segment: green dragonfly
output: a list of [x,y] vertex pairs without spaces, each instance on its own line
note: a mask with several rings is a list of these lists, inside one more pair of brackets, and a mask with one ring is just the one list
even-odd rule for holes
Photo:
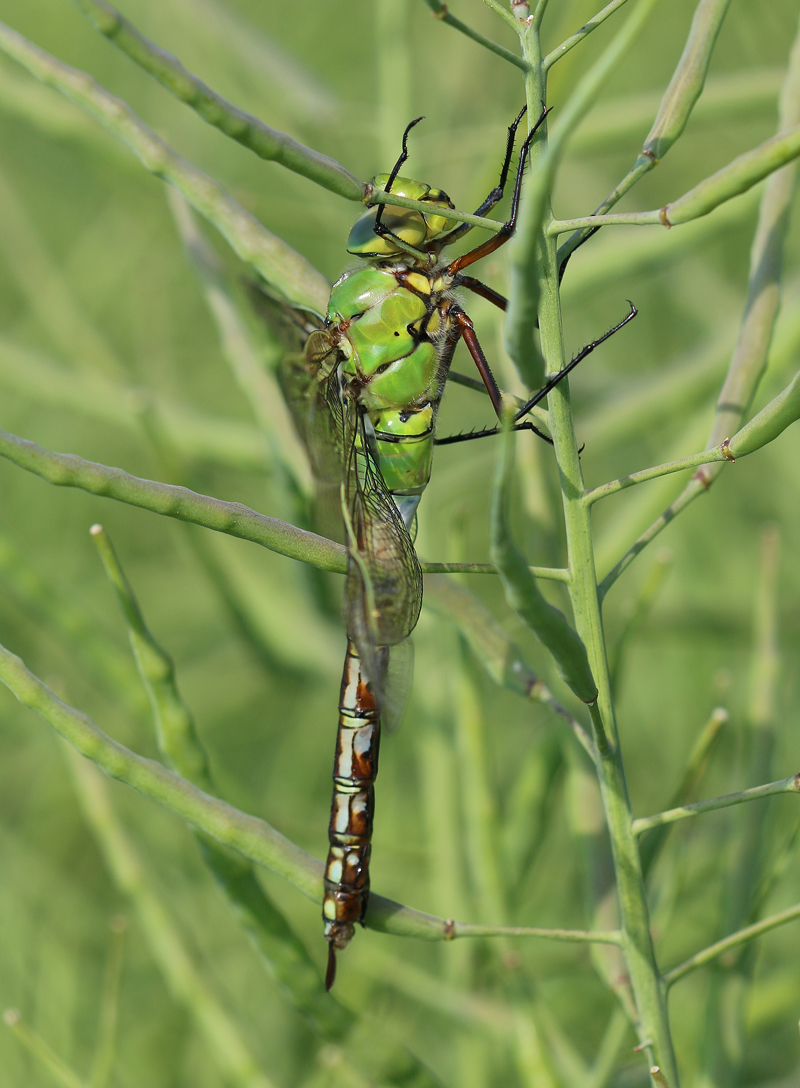
[[[404,132],[401,155],[390,174],[377,175],[372,183],[382,190],[425,203],[425,212],[382,204],[369,208],[352,227],[346,249],[363,263],[343,275],[333,286],[323,327],[311,331],[302,356],[288,357],[281,371],[282,386],[310,455],[315,477],[329,487],[338,488],[349,557],[343,609],[348,642],[341,686],[323,906],[324,933],[329,949],[326,985],[329,990],[335,978],[336,954],[352,940],[355,923],[364,923],[369,893],[369,861],[381,724],[401,717],[410,634],[418,621],[422,600],[422,574],[411,539],[418,503],[430,478],[434,445],[495,434],[498,427],[442,439],[435,437],[436,418],[458,340],[464,340],[499,417],[503,399],[457,289],[469,290],[505,310],[506,298],[462,270],[499,249],[514,234],[525,162],[531,143],[548,113],[544,109],[522,145],[508,222],[491,239],[448,262],[441,252],[472,229],[440,214],[454,207],[445,191],[401,176],[409,132],[422,118],[412,121]],[[635,315],[634,307],[624,321],[582,351],[516,412],[515,426],[536,430],[524,416],[593,349]],[[483,216],[502,199],[523,109],[510,127],[500,181],[474,213]]]

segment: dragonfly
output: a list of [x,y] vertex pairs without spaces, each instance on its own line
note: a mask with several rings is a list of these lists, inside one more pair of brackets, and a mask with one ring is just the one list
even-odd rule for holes
[[[360,262],[333,285],[323,326],[312,330],[301,356],[287,356],[280,373],[282,387],[310,456],[314,475],[321,484],[338,491],[348,557],[343,609],[347,646],[340,692],[322,916],[328,951],[326,990],[334,984],[337,953],[347,947],[358,924],[364,924],[369,897],[369,866],[381,730],[401,717],[410,681],[410,635],[418,620],[422,602],[422,572],[412,541],[418,505],[431,475],[434,446],[498,433],[498,426],[447,438],[436,438],[436,420],[457,344],[463,339],[499,419],[504,400],[463,303],[461,290],[472,292],[505,311],[507,299],[463,270],[505,245],[515,232],[526,156],[549,111],[543,110],[521,145],[508,220],[492,238],[448,262],[442,252],[473,228],[441,214],[455,208],[444,190],[401,176],[409,133],[423,118],[414,119],[404,131],[401,153],[391,172],[373,178],[375,188],[423,203],[424,211],[379,203],[367,208],[350,231],[346,251]],[[636,315],[632,311],[619,325],[585,348],[515,412],[514,427],[534,430],[550,442],[525,416],[591,351]],[[474,213],[482,217],[503,199],[518,129],[525,107],[510,126],[499,181]]]

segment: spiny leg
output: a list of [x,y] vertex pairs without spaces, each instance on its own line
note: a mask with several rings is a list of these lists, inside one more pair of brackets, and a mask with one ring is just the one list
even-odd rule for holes
[[504,311],[507,310],[508,300],[498,292],[474,277],[457,275],[453,282],[453,287],[463,287],[490,302],[497,307]]
[[[438,446],[463,442],[499,434],[501,429],[497,426],[483,428],[479,431],[473,431],[434,439],[434,444]],[[553,439],[541,431],[530,421],[513,424],[511,429],[515,431],[530,430],[550,445],[554,445]]]
[[[529,421],[525,421],[529,426],[519,423],[520,419],[534,407],[584,359],[600,345],[631,321],[639,312],[629,299],[630,312],[625,318],[596,340],[587,345],[573,358],[569,364],[556,374],[527,402],[514,414],[515,425],[513,429],[529,429],[552,445],[552,440],[540,431]],[[491,436],[499,433],[500,428],[496,426],[492,428],[485,428],[480,431],[457,435],[435,440],[437,446]],[[481,356],[488,371],[488,366],[481,350]]]
[[638,313],[637,309],[629,299],[630,313],[621,321],[596,340],[585,346],[562,370],[557,373],[521,408],[515,413],[514,420],[518,421],[543,399],[557,385],[585,358],[604,342],[630,322]]
[[495,251],[503,245],[513,236],[516,226],[520,198],[521,186],[525,163],[530,146],[539,128],[545,120],[549,110],[544,108],[536,123],[522,145],[513,194],[510,218],[494,236],[474,249],[458,257],[448,265],[446,270],[447,274],[453,275],[468,266]]
[[[528,106],[523,106],[521,111],[509,127],[508,131],[506,151],[501,171],[499,184],[489,194],[473,214],[477,216],[485,215],[489,211],[502,199],[508,176],[518,126],[526,112]],[[448,245],[464,236],[470,230],[474,228],[469,224],[462,224],[443,240],[442,245]]]
[[[420,258],[425,258],[427,254],[406,242],[382,223],[385,204],[381,204],[378,209],[373,229],[375,234],[383,238],[389,238],[402,250]],[[407,125],[402,138],[402,150],[390,174],[384,191],[389,194],[402,166],[408,158],[407,137],[412,128],[422,121],[425,117],[419,116]]]
[[459,309],[453,307],[449,312],[474,361],[492,402],[496,414],[500,417],[503,403],[502,394],[493,375],[474,330],[472,322],[468,315]]

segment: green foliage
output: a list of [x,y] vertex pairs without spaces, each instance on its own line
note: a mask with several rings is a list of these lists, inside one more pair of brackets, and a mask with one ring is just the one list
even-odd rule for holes
[[[527,93],[537,102],[527,4],[333,0],[318,6],[214,0],[128,0],[121,25],[103,0],[7,2],[3,19],[52,58],[2,30],[5,48],[58,84],[62,60],[99,80],[70,76],[72,91],[108,128],[0,56],[0,426],[40,448],[5,439],[0,467],[0,639],[69,706],[4,657],[4,680],[141,794],[66,763],[51,730],[0,688],[1,1008],[13,1008],[0,1032],[0,1069],[9,1085],[330,1085],[589,1086],[645,1084],[653,1046],[673,1088],[668,1046],[645,1029],[664,1023],[647,937],[672,990],[669,1024],[684,1085],[760,1085],[797,1076],[800,927],[798,917],[797,797],[773,797],[655,827],[642,837],[648,920],[624,791],[637,818],[774,781],[787,793],[800,763],[797,697],[800,626],[797,382],[800,241],[791,220],[792,167],[688,226],[608,226],[570,259],[558,302],[554,266],[575,244],[557,222],[543,245],[535,229],[553,212],[566,223],[625,200],[615,221],[652,222],[683,194],[701,193],[705,211],[794,155],[800,99],[784,72],[798,14],[791,0],[612,4],[591,34],[575,32],[596,14],[588,0],[549,5],[541,23],[553,144],[536,148],[519,242],[477,266],[482,280],[515,293],[510,331],[489,303],[470,295],[468,310],[502,387],[525,398],[504,342],[535,366],[566,356],[619,320],[630,297],[640,317],[585,361],[550,405],[559,459],[531,434],[518,435],[505,531],[533,569],[537,614],[560,617],[559,639],[584,649],[602,694],[592,720],[490,574],[432,575],[416,640],[416,683],[404,730],[384,741],[371,875],[376,909],[341,960],[334,998],[323,995],[318,859],[324,855],[343,634],[338,617],[343,548],[314,534],[308,470],[273,375],[295,326],[274,333],[257,287],[314,313],[324,310],[326,283],[340,275],[362,181],[391,168],[407,120],[426,114],[410,139],[409,175],[445,189],[462,213],[474,209],[496,181],[507,126]],[[416,548],[424,562],[489,564],[494,440],[440,448],[421,510]],[[489,399],[452,384],[439,419],[442,434],[492,423]],[[117,602],[87,530],[102,520],[126,573],[107,557],[159,724],[158,742]],[[673,463],[731,439],[736,465],[719,452],[688,485]],[[545,927],[597,932],[616,947],[530,939]],[[218,230],[207,229],[115,139],[115,132]],[[142,793],[242,850],[256,865],[200,837]],[[218,807],[155,762],[167,751],[177,769],[236,808]],[[599,760],[587,733],[601,727],[623,760]],[[180,59],[167,77],[148,54],[148,39]],[[89,25],[80,9],[159,78],[161,86]],[[112,749],[69,707],[79,707],[124,749]],[[662,530],[673,566],[645,546]],[[758,941],[714,943],[741,929]],[[601,579],[602,623],[590,600]],[[530,339],[537,297],[542,338]],[[472,373],[462,345],[454,368]],[[605,654],[613,660],[613,714]]]

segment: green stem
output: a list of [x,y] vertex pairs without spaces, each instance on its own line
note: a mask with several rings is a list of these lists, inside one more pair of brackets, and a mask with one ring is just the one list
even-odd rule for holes
[[647,817],[634,820],[632,826],[633,834],[637,836],[651,829],[687,818],[750,801],[783,793],[800,793],[800,773],[786,779],[700,802],[675,808]]
[[794,920],[800,917],[800,905],[796,905],[788,909],[738,931],[702,950],[663,975],[663,982],[669,987],[694,970],[707,964],[727,951],[751,940],[771,930]]
[[260,514],[241,504],[228,502],[193,492],[186,488],[131,476],[122,470],[91,462],[70,454],[55,453],[22,438],[0,431],[0,455],[57,486],[75,487],[157,513],[252,541],[278,553],[336,573],[344,573],[346,569],[346,552],[341,545],[277,519]]
[[86,1081],[67,1065],[42,1037],[23,1021],[18,1010],[11,1008],[2,1013],[4,1022],[28,1052],[46,1068],[55,1082],[63,1088],[90,1088]]
[[424,0],[435,18],[459,31],[466,36],[525,72],[528,70],[528,64],[523,58],[471,28],[447,11],[447,5],[439,0]]
[[732,456],[719,447],[679,459],[633,473],[600,486],[586,493],[583,501],[587,505],[591,505],[600,499],[607,497],[629,487],[674,473],[717,461],[732,461]]
[[[95,763],[110,776],[130,786],[174,813],[199,830],[284,878],[314,902],[321,903],[323,891],[323,864],[287,839],[265,821],[247,814],[204,792],[155,761],[139,756],[105,734],[87,716],[64,703],[40,680],[27,669],[23,661],[0,644],[0,680],[20,702],[36,712],[81,754]],[[372,893],[365,925],[377,931],[431,941],[451,940],[461,923],[424,913]],[[555,940],[564,940],[563,930],[555,930]],[[508,936],[519,935],[515,927],[509,927]],[[537,930],[534,936],[547,936],[548,930]],[[464,936],[484,936],[470,933],[468,926]],[[494,927],[498,936],[504,927]]]
[[534,937],[573,943],[594,943],[620,945],[624,939],[620,931],[591,931],[529,927],[500,926],[454,923],[452,937]]
[[186,69],[177,58],[148,40],[106,0],[75,0],[92,25],[175,96],[195,110],[203,119],[264,159],[274,161],[345,198],[357,201],[363,198],[365,184],[335,160],[303,145],[229,102]]
[[146,169],[178,189],[192,206],[220,231],[238,255],[261,274],[275,296],[289,304],[324,315],[330,286],[310,263],[282,240],[270,232],[217,182],[181,157],[131,110],[127,103],[111,94],[85,73],[65,64],[38,47],[4,24],[0,22],[0,50],[44,83],[54,88],[78,104],[131,149]]
[[546,56],[541,64],[546,72],[554,64],[588,36],[594,30],[619,9],[628,0],[611,0],[601,11],[586,23],[576,32],[568,38]]
[[[651,938],[647,903],[636,841],[631,830],[632,818],[614,713],[595,570],[590,507],[584,502],[585,492],[571,408],[568,380],[564,380],[548,397],[555,451],[559,467],[571,582],[569,590],[577,632],[586,647],[598,694],[593,714],[609,743],[597,762],[605,815],[611,840],[620,909],[623,952],[639,1014],[641,1037],[648,1040],[648,1055],[666,1069],[672,1088],[679,1086],[666,1006]],[[518,290],[539,296],[538,316],[542,352],[549,375],[565,366],[555,238],[547,234],[549,210],[543,201],[541,211],[526,224],[536,229],[538,237],[525,238],[532,260],[518,263]],[[581,117],[591,97],[630,46],[655,5],[641,2],[605,54],[580,84],[562,122],[562,140]],[[540,72],[538,86],[531,80],[529,111],[543,98],[544,74]],[[560,148],[545,153],[553,168]]]
[[[466,573],[473,574],[497,574],[497,568],[491,563],[431,562],[422,562],[421,566],[424,574]],[[529,570],[534,577],[565,583],[570,581],[570,572],[564,568],[556,568],[529,566]]]
[[497,0],[484,0],[484,3],[519,34],[522,32],[520,26],[519,21]]
[[194,965],[175,922],[147,878],[134,848],[117,817],[111,802],[106,781],[96,768],[78,756],[74,750],[66,749],[80,807],[116,886],[130,901],[136,913],[150,951],[174,999],[187,1010],[207,1043],[225,1080],[237,1088],[273,1088],[274,1082],[262,1072],[234,1022],[223,1008]]
[[[418,210],[423,213],[430,214],[430,204],[391,192],[387,192],[371,184],[366,187],[365,193],[362,199],[365,204],[385,204]],[[504,224],[495,220],[449,208],[437,206],[437,215],[452,221],[461,222],[496,233],[500,231]]]

